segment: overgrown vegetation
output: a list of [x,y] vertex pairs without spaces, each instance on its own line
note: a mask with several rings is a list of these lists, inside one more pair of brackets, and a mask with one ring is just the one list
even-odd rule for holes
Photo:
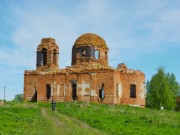
[[164,67],[160,67],[155,75],[154,74],[151,80],[147,82],[147,85],[146,106],[152,108],[160,109],[160,107],[164,107],[166,109],[170,109],[168,110],[175,109],[176,107],[176,98],[178,97],[179,89],[179,85],[174,74],[166,73]]
[[[138,134],[143,135],[159,135],[180,134],[180,114],[176,112],[170,111],[165,111],[139,108],[121,105],[107,105],[94,103],[74,102],[66,102],[64,103],[57,103],[57,111],[62,114],[77,118],[78,119],[87,123],[94,128],[104,131],[109,134],[116,135],[134,135]],[[41,106],[45,107],[51,107],[50,104],[41,104]]]
[[14,101],[23,102],[23,94],[18,94],[16,95],[15,96]]

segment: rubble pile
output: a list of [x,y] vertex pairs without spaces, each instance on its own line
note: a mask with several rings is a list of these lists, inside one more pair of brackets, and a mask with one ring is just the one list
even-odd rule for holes
[[136,74],[142,74],[144,73],[139,70],[128,69],[126,64],[124,63],[120,63],[119,65],[118,63],[117,70],[120,71],[122,73]]
[[51,38],[44,38],[40,41],[42,42],[38,45],[37,51],[41,51],[42,48],[48,48],[46,47],[51,48],[53,48],[51,47],[56,46],[58,48],[57,44],[56,43],[55,39]]
[[96,62],[88,62],[90,63],[85,62],[84,63],[80,63],[82,64],[72,66],[65,69],[67,71],[65,72],[71,73],[86,72],[92,71],[90,72],[95,71],[103,71],[104,70],[113,71],[115,70],[111,67],[102,65]]
[[126,70],[122,70],[121,73],[125,73],[134,74],[140,75],[138,74],[143,74],[143,72],[139,70],[136,70],[128,69]]

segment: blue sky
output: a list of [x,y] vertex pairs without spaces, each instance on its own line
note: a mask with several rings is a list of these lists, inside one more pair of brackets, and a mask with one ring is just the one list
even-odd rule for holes
[[180,64],[179,60],[180,56],[180,0],[0,0],[0,83],[0,99],[3,99],[3,93],[4,85],[6,88],[6,99],[10,100],[13,99],[15,94],[23,93],[23,76],[24,70],[36,70],[36,49],[42,38],[49,37],[54,37],[60,48],[60,54],[59,58],[60,68],[71,65],[71,50],[75,41],[81,34],[90,32],[100,35],[106,42],[109,48],[109,65],[115,68],[117,67],[118,63],[126,63],[129,68],[143,71],[146,75],[146,80],[149,80],[157,71],[156,69],[160,66],[164,66],[167,72],[174,73],[178,82],[180,83]]

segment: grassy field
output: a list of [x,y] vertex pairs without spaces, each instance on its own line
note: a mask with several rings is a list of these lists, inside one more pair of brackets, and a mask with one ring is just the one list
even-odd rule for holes
[[[155,110],[139,108],[121,105],[108,105],[93,103],[74,102],[71,102],[67,103],[58,103],[57,106],[57,111],[62,114],[71,116],[76,118],[87,123],[94,128],[96,128],[105,132],[109,134],[118,135],[180,135],[180,114],[179,112]],[[45,104],[42,105],[45,106]]]
[[27,135],[25,134],[33,135],[37,133],[37,129],[39,133],[39,135],[44,135],[45,133],[50,134],[49,130],[46,128],[50,126],[46,119],[43,119],[45,118],[41,116],[41,110],[37,105],[29,104],[23,104],[15,103],[11,102],[6,104],[2,107],[0,107],[0,135],[15,135],[13,134],[22,135]]
[[82,102],[72,102],[56,103],[56,111],[51,111],[51,103],[22,103],[10,102],[0,107],[0,135],[8,135],[12,134],[23,135],[42,135],[40,134],[47,135],[82,135],[99,135],[107,134],[120,135],[180,135],[180,113],[172,111],[166,111],[146,109],[139,108],[121,105],[107,105],[94,103]]
[[50,103],[44,104],[47,107],[43,107],[36,103],[30,103],[26,102],[22,103],[13,102],[9,102],[4,105],[0,107],[0,135],[105,135],[105,133],[104,132],[91,127],[85,123],[71,117],[58,113],[56,110],[54,111],[51,110]]

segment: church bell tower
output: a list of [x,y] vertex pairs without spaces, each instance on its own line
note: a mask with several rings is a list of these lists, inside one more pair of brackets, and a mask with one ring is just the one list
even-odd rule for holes
[[51,38],[43,38],[37,48],[37,58],[36,65],[37,69],[35,70],[43,71],[49,69],[49,70],[58,69],[59,67],[58,60],[59,48],[55,41],[55,39]]

